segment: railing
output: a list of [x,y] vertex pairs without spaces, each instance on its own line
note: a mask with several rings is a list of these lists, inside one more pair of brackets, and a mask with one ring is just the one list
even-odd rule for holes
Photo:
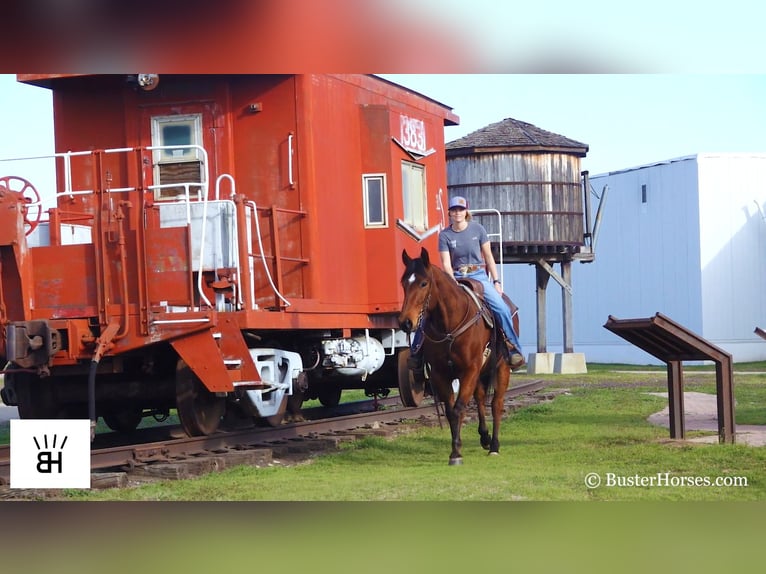
[[[247,201],[245,204],[251,213],[251,219],[254,223],[255,238],[258,244],[260,258],[268,281],[277,298],[283,302],[288,307],[292,304],[286,299],[277,286],[269,269],[261,235],[258,213],[258,207],[254,201]],[[254,305],[255,304],[254,281],[251,281],[251,297]],[[256,255],[248,251],[248,257],[254,261]],[[274,256],[275,260],[280,256],[275,252]]]
[[[279,263],[283,260],[278,251],[278,238],[274,237],[274,254],[270,256],[265,253],[259,220],[259,212],[270,208],[260,208],[252,201],[244,202],[245,218],[247,228],[240,238],[238,204],[233,200],[236,195],[236,182],[230,174],[221,174],[216,178],[213,199],[209,199],[208,152],[200,145],[180,145],[176,146],[153,146],[133,148],[112,148],[103,150],[71,151],[39,156],[0,159],[0,163],[50,160],[54,162],[54,173],[62,161],[61,171],[63,187],[53,195],[58,203],[60,198],[94,195],[98,192],[113,194],[123,194],[140,191],[160,192],[169,189],[182,189],[182,194],[174,198],[157,200],[154,205],[163,206],[185,204],[185,224],[191,227],[193,219],[197,217],[193,212],[192,205],[198,203],[202,205],[201,221],[199,225],[199,265],[196,288],[201,302],[212,308],[222,309],[223,299],[218,299],[214,305],[203,290],[203,271],[206,259],[205,246],[208,229],[209,206],[211,201],[231,207],[221,211],[221,217],[226,216],[226,222],[221,222],[228,227],[223,233],[234,243],[229,245],[231,260],[236,270],[238,283],[234,285],[236,306],[242,310],[245,306],[244,292],[249,292],[250,309],[257,309],[253,271],[255,259],[260,259],[269,284],[277,299],[287,306],[292,305],[280,290]],[[145,185],[142,155],[148,152],[156,157],[156,153],[165,150],[194,150],[201,164],[200,181],[165,183]],[[133,160],[128,157],[122,179],[116,187],[111,187],[112,174],[105,165],[102,158],[119,154],[137,154]],[[74,159],[88,156],[95,157],[92,165],[84,168],[92,170],[93,188],[76,188]],[[92,227],[94,215],[77,212],[66,212],[59,210],[58,222],[89,221]],[[249,285],[241,285],[243,260],[241,253],[247,253]],[[268,263],[269,258],[274,258],[277,278],[273,276]],[[230,186],[228,196],[222,199],[222,189],[226,181]],[[244,239],[249,247],[240,253],[239,244]],[[274,218],[280,213],[288,210],[273,208],[271,212]],[[26,203],[26,207],[41,207],[41,202]],[[221,238],[216,238],[217,249],[222,251]],[[136,185],[124,185],[133,176]],[[251,247],[257,243],[258,253],[251,252]],[[304,216],[305,212],[294,212]]]
[[470,214],[479,216],[484,215],[496,215],[498,218],[498,232],[489,232],[486,234],[490,237],[497,237],[499,254],[497,263],[499,267],[501,285],[504,289],[504,274],[503,267],[504,263],[503,254],[503,233],[502,222],[503,214],[497,209],[488,208],[486,209],[472,209]]

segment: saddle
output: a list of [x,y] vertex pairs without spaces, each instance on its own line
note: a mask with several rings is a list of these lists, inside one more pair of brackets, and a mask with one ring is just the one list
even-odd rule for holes
[[[468,278],[461,278],[456,281],[474,301],[481,312],[482,317],[486,324],[490,328],[494,328],[494,317],[491,310],[486,303],[484,296],[484,285],[482,282]],[[502,295],[503,300],[508,306],[510,310],[514,328],[517,334],[519,329],[518,322],[518,308],[504,292]]]
[[488,328],[494,328],[494,317],[484,298],[484,285],[479,281],[468,278],[462,278],[457,281],[463,289],[472,299],[481,313],[481,316]]

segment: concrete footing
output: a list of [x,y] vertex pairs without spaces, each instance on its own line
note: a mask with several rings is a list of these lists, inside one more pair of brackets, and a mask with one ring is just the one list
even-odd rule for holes
[[530,353],[528,357],[526,373],[531,374],[548,374],[553,373],[554,361],[554,353]]
[[574,374],[587,373],[587,368],[584,353],[547,353],[530,353],[527,362],[527,368],[526,372],[529,374],[549,374],[553,373],[562,374]]
[[587,373],[587,368],[584,353],[556,353],[554,359],[554,367],[553,372],[560,374],[576,374]]

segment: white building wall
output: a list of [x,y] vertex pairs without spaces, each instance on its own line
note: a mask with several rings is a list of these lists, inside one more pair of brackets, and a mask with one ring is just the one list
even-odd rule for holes
[[766,154],[698,154],[701,236],[700,237],[703,336],[732,354],[736,361],[763,360],[766,356],[766,341],[753,333],[756,326],[766,328],[766,226],[761,213],[766,209]]
[[[659,311],[731,353],[736,362],[766,359],[766,342],[753,333],[755,325],[766,329],[766,224],[758,207],[766,214],[766,154],[700,154],[591,177],[591,187],[600,196],[605,184],[609,187],[596,246],[595,263],[572,265],[574,350],[584,353],[588,362],[643,364],[663,364],[659,361],[602,327],[610,314],[620,319],[650,317]],[[536,352],[536,300],[534,267],[527,265],[504,265],[505,289],[520,308],[521,340],[525,353]],[[561,352],[563,345],[561,299],[561,287],[550,278],[547,297],[547,339],[549,352]],[[646,185],[646,203],[642,203],[641,186]],[[598,198],[593,198],[594,217]]]

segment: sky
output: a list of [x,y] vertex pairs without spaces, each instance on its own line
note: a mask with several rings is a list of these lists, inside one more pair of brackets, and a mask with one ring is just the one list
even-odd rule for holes
[[[140,10],[124,10],[121,3],[71,0],[50,11],[42,2],[21,2],[20,19],[0,40],[0,71],[187,72],[203,73],[347,72],[376,73],[452,107],[462,122],[444,130],[447,142],[509,116],[589,145],[581,167],[596,175],[699,153],[766,151],[766,37],[763,33],[766,4],[760,0],[727,0],[726,4],[681,0],[652,0],[624,5],[602,0],[548,0],[536,3],[504,2],[500,0],[369,0],[330,0],[301,2],[276,0],[228,2],[229,11],[204,0],[182,0],[195,6],[180,21],[167,0],[168,9],[147,21]],[[47,89],[17,84],[12,74],[0,74],[0,158],[52,153],[53,149],[51,97]],[[209,41],[189,45],[185,38],[203,33]],[[9,165],[0,161],[0,178]]]
[[[581,166],[594,175],[698,153],[719,152],[766,152],[766,74],[380,74],[385,78],[428,96],[452,108],[460,118],[460,125],[445,127],[445,140],[450,141],[505,118],[514,118],[586,144],[590,148]],[[2,74],[0,81],[0,158],[46,155],[53,152],[53,119],[50,90],[17,83],[14,75]]]
[[446,140],[450,141],[505,118],[514,118],[586,144],[590,149],[581,166],[593,175],[692,154],[708,152],[766,152],[766,75],[523,75],[389,75],[385,76],[452,107],[461,119],[460,126],[445,128]]

